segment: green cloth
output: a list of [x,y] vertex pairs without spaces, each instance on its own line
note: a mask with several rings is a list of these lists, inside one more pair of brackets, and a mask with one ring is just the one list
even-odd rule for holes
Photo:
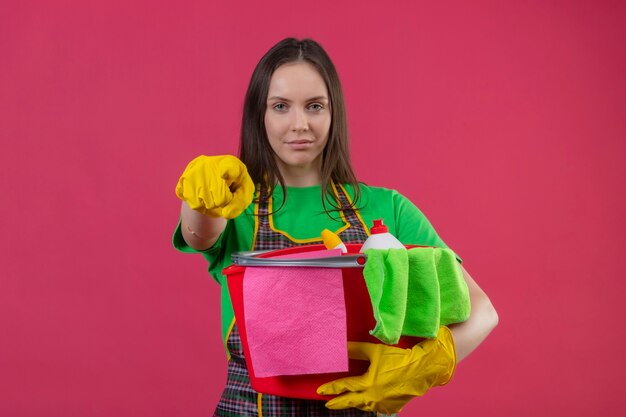
[[[358,211],[368,230],[374,219],[383,218],[390,232],[405,244],[411,244],[442,247],[447,247],[438,235],[428,220],[414,204],[398,192],[390,189],[361,185],[361,198],[358,203]],[[326,228],[334,232],[341,228],[344,224],[337,212],[331,212],[334,218],[329,217],[324,211],[321,199],[321,186],[310,187],[287,187],[287,199],[283,207],[271,217],[275,228],[295,239],[320,239],[321,231]],[[208,270],[210,274],[221,286],[221,303],[222,335],[225,340],[234,316],[229,293],[222,270],[232,263],[231,256],[232,252],[252,250],[255,220],[253,203],[240,216],[227,222],[226,228],[213,247],[201,252],[209,263]],[[179,222],[173,236],[173,244],[177,250],[187,253],[199,253],[187,245],[182,236]],[[278,210],[284,198],[283,190],[278,186],[273,193],[273,209]],[[347,184],[345,188],[350,198],[354,199],[354,190]],[[333,208],[327,204],[328,211]]]
[[396,344],[403,328],[403,323],[406,316],[409,268],[408,251],[403,249],[388,249],[384,250],[374,249],[369,249],[365,251],[367,258],[363,273],[371,300],[373,312],[376,322],[376,326],[370,333],[384,342],[390,344]]
[[401,335],[432,338],[436,336],[440,326],[465,321],[469,317],[470,311],[469,291],[461,270],[453,252],[446,248],[428,248],[396,249],[370,249],[366,251],[367,260],[363,273],[371,300],[376,326],[369,333],[387,344],[397,344]]

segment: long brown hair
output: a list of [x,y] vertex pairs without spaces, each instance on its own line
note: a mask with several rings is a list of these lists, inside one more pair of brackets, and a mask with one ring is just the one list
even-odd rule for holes
[[318,43],[310,39],[298,40],[294,38],[286,38],[275,45],[261,58],[252,75],[245,97],[242,122],[239,154],[254,182],[270,188],[279,183],[284,193],[283,205],[287,197],[285,184],[275,159],[275,154],[268,141],[264,119],[267,99],[271,77],[277,68],[285,64],[301,61],[311,64],[318,72],[325,82],[329,95],[331,114],[331,121],[328,140],[323,152],[321,173],[322,201],[325,208],[327,200],[335,209],[339,208],[330,185],[331,181],[344,184],[352,184],[354,191],[353,209],[360,196],[360,189],[350,161],[347,121],[344,97],[340,81],[336,70],[328,55]]

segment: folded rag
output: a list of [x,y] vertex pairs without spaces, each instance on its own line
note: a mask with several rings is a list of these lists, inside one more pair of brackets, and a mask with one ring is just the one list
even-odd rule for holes
[[[453,323],[463,322],[469,318],[471,307],[469,296],[469,291],[460,266],[454,253],[449,249],[444,249],[436,248],[433,252],[439,284],[440,302],[440,324],[444,326]],[[413,251],[419,254],[419,248],[409,249],[409,254]],[[438,329],[433,332],[436,336]]]
[[385,343],[390,344],[396,344],[401,333],[406,313],[408,284],[408,251],[404,249],[369,249],[365,251],[367,258],[363,273],[371,300],[373,313],[376,321],[376,326],[370,333]]
[[372,304],[376,325],[370,333],[386,344],[396,344],[401,335],[434,338],[440,326],[464,321],[469,317],[470,311],[469,292],[459,265],[453,252],[448,249],[427,247],[429,248],[412,248],[408,250],[396,249],[371,249],[366,251],[367,261],[363,272]]
[[[243,287],[244,320],[252,369],[256,377],[268,377],[282,375],[298,375],[348,371],[347,332],[346,310],[341,269],[331,268],[269,266],[246,268]],[[319,258],[341,255],[341,249],[283,255],[275,258]]]

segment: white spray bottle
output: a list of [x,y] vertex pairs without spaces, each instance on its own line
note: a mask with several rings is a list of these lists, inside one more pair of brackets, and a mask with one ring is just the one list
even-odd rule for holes
[[373,220],[373,225],[370,229],[370,235],[361,247],[360,252],[363,253],[368,249],[389,249],[391,248],[406,249],[405,247],[398,239],[388,232],[388,228],[383,223],[383,219],[376,220]]

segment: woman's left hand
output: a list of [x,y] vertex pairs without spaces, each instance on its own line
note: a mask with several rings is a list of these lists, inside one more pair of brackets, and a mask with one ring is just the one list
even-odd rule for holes
[[324,384],[318,388],[317,393],[321,395],[339,395],[325,403],[328,409],[342,409],[354,407],[366,411],[390,414],[399,412],[409,400],[417,396],[421,396],[431,387],[445,384],[452,378],[456,365],[456,356],[454,342],[451,331],[442,325],[436,339],[426,339],[409,350],[386,345],[363,342],[348,342],[349,358],[371,361],[367,372],[360,376],[343,378]]

